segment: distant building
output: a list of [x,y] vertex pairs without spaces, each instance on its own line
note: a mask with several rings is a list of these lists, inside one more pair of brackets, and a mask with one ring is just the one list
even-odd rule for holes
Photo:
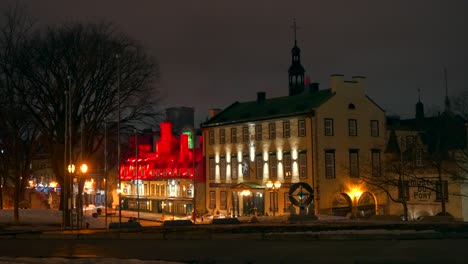
[[124,160],[121,164],[120,173],[122,196],[122,209],[150,212],[181,216],[189,216],[193,209],[204,208],[205,167],[203,155],[200,145],[203,141],[198,135],[193,126],[193,108],[172,108],[167,111],[167,119],[172,121],[161,122],[159,131],[152,133],[145,131],[129,137],[129,147]]
[[[402,167],[401,185],[392,191],[393,196],[399,199],[406,199],[408,206],[408,218],[413,219],[419,219],[425,216],[431,216],[440,214],[444,211],[457,219],[467,221],[468,217],[468,187],[465,183],[467,179],[468,164],[467,139],[467,122],[460,116],[453,113],[450,109],[450,104],[446,96],[446,107],[443,113],[435,116],[425,117],[423,104],[419,99],[416,105],[415,117],[410,119],[388,118],[387,137],[388,141],[386,150],[387,162],[387,174],[393,175],[396,180],[401,172],[392,168]],[[390,203],[389,214],[402,215],[402,206],[396,203]]]

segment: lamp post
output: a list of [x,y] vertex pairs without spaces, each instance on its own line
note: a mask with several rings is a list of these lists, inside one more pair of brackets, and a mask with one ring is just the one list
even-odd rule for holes
[[80,228],[80,230],[82,226],[83,214],[83,203],[82,192],[83,190],[81,182],[84,180],[84,176],[87,172],[88,171],[88,167],[87,164],[83,163],[80,167],[81,173],[81,179],[78,183],[79,190],[79,205],[80,215],[79,220]]
[[270,180],[266,182],[266,187],[268,188],[269,192],[273,194],[272,196],[273,198],[273,216],[275,216],[275,213],[278,207],[277,202],[278,204],[278,202],[277,196],[282,183],[278,180],[277,179],[274,183]]
[[72,230],[73,228],[73,210],[72,210],[74,207],[74,191],[72,177],[75,171],[75,165],[71,163],[71,164],[68,165],[67,168],[69,174],[70,184],[69,189],[70,187],[70,197],[67,197],[67,203],[65,206],[69,209],[70,217],[70,226]]
[[104,204],[105,222],[106,229],[107,227],[108,219],[106,218],[108,217],[107,206],[108,205],[107,201],[108,193],[107,195],[108,190],[107,185],[107,142],[107,121],[105,117],[104,122],[104,137],[105,135],[104,144]]
[[135,135],[135,164],[136,182],[137,200],[136,202],[137,206],[137,221],[140,222],[140,203],[139,205],[140,199],[140,181],[139,176],[138,157],[138,136],[136,128],[134,131]]
[[118,166],[117,170],[118,182],[118,195],[119,203],[118,201],[119,211],[119,229],[121,228],[122,218],[122,204],[121,187],[120,166],[120,127],[121,111],[120,106],[121,108],[120,101],[120,84],[121,80],[120,71],[120,54],[116,54],[115,57],[117,61],[117,90],[118,110],[117,131],[117,141],[118,147],[117,145],[118,151],[117,150]]

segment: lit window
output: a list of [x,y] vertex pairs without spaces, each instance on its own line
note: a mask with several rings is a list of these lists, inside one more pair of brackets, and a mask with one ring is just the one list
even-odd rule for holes
[[225,144],[225,129],[220,129],[219,133],[220,132],[219,136],[220,144]]
[[226,180],[226,161],[225,157],[221,157],[220,162],[220,179],[222,180]]
[[235,180],[238,178],[238,163],[237,156],[233,156],[231,159],[231,165],[232,163],[231,170],[231,177],[234,181]]
[[209,160],[209,179],[211,180],[215,180],[215,161],[214,157],[210,157]]
[[305,152],[301,152],[300,154],[299,152],[299,174],[300,178],[307,178],[307,156]]
[[285,121],[284,123],[283,121],[283,138],[290,138],[290,123],[289,121]]
[[355,119],[349,119],[348,122],[348,128],[349,136],[357,136],[357,120]]
[[237,129],[235,128],[231,128],[231,143],[237,143]]
[[256,125],[255,128],[255,135],[256,141],[261,141],[262,139],[262,125]]
[[359,161],[358,150],[354,149],[350,149],[352,150],[349,150],[349,169],[350,177],[359,177]]
[[284,154],[283,156],[284,170],[284,174],[285,178],[291,178],[292,174],[291,167],[291,155],[289,154]]
[[270,123],[269,126],[269,139],[275,139],[276,137],[276,128],[275,123]]
[[220,191],[220,209],[223,210],[227,209],[227,195],[226,191]]
[[214,144],[214,132],[215,131],[211,130],[209,132],[209,144],[212,145]]
[[324,121],[325,132],[325,136],[333,136],[334,134],[333,119],[329,118],[326,118]]
[[247,126],[243,126],[245,127],[242,127],[242,139],[244,143],[248,143],[249,141],[249,130]]
[[216,192],[214,191],[210,191],[210,196],[209,209],[215,209],[216,207]]
[[256,158],[256,175],[257,179],[262,179],[263,177],[263,157],[261,155],[257,155]]
[[335,178],[335,151],[333,150],[326,150],[325,153],[325,174],[326,178]]
[[270,179],[277,179],[277,159],[276,155],[270,155],[269,159],[270,175]]

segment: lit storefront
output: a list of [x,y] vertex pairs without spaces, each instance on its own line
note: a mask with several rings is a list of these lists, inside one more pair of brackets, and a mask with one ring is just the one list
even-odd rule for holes
[[192,135],[188,133],[181,134],[177,137],[172,134],[172,124],[168,122],[163,122],[160,126],[160,138],[156,145],[156,152],[142,151],[141,145],[138,145],[138,153],[129,158],[121,164],[120,173],[122,197],[122,209],[127,210],[140,211],[181,215],[189,215],[194,207],[194,202],[196,194],[196,184],[204,185],[204,165],[202,152],[200,148],[190,148]]

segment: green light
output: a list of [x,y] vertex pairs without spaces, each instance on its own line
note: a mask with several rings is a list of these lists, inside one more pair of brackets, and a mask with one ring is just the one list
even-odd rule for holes
[[188,148],[191,149],[192,149],[194,144],[193,139],[192,131],[185,131],[182,133],[188,135]]

